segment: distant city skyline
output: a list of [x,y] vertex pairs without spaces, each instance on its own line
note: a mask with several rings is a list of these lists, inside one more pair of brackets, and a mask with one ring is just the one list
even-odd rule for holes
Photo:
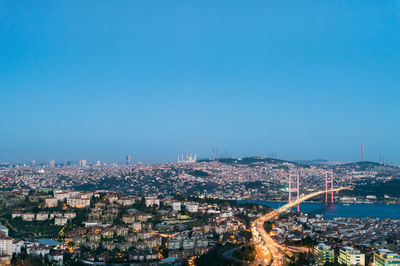
[[361,154],[361,158],[353,160],[335,160],[324,158],[312,158],[300,159],[282,158],[278,156],[276,152],[269,152],[265,154],[238,156],[232,156],[232,154],[224,154],[226,153],[219,154],[211,153],[210,156],[197,157],[197,153],[192,153],[189,152],[185,153],[178,153],[178,159],[164,160],[157,161],[153,159],[148,161],[144,160],[140,160],[140,158],[133,158],[129,155],[126,155],[120,158],[100,160],[98,158],[88,159],[72,159],[58,160],[52,159],[47,161],[45,160],[38,160],[34,159],[30,161],[24,161],[20,160],[12,161],[0,161],[0,163],[23,164],[32,165],[30,166],[46,165],[54,167],[54,165],[61,165],[70,163],[74,163],[77,166],[85,166],[90,164],[93,165],[100,166],[100,164],[110,164],[117,163],[121,165],[128,165],[140,163],[153,164],[175,162],[181,162],[187,160],[191,162],[192,161],[210,159],[222,159],[229,158],[236,159],[252,157],[257,157],[270,158],[294,162],[325,160],[332,163],[342,163],[366,161],[382,163],[396,166],[395,162],[386,159],[382,154],[378,154],[377,159],[367,159],[363,158],[363,154]]
[[202,156],[197,156],[199,153],[195,152],[179,152],[175,155],[175,159],[173,154],[161,160],[154,159],[158,154],[140,157],[128,155],[124,155],[112,157],[80,157],[72,158],[62,157],[58,158],[50,156],[46,156],[45,159],[39,157],[31,159],[1,160],[0,163],[10,163],[41,164],[47,164],[51,161],[56,161],[56,164],[60,164],[68,162],[75,162],[79,164],[81,160],[93,163],[95,163],[99,161],[103,163],[119,163],[128,165],[132,163],[142,162],[145,163],[156,163],[173,162],[177,161],[176,155],[180,158],[189,154],[195,155],[198,160],[209,159],[238,158],[253,157],[273,158],[290,161],[301,161],[322,160],[326,160],[332,162],[351,162],[366,161],[388,163],[386,164],[397,165],[396,161],[386,157],[381,153],[376,154],[375,156],[369,155],[365,156],[360,154],[360,150],[358,155],[354,154],[353,159],[329,158],[325,157],[295,158],[284,157],[280,156],[279,152],[272,151],[256,154],[245,153],[241,154],[232,153],[229,149],[225,149],[218,153],[218,149],[214,149],[214,154],[212,149],[209,153],[200,154]]
[[126,162],[126,155],[132,156],[132,162],[156,163],[176,160],[178,152],[194,151],[198,158],[210,158],[213,146],[223,153],[227,152],[234,157],[261,156],[276,153],[278,158],[292,160],[325,159],[335,161],[360,161],[360,145],[364,144],[364,159],[370,161],[383,160],[396,165],[400,164],[399,120],[400,70],[400,1],[379,2],[359,0],[348,2],[314,1],[255,1],[251,5],[243,1],[176,1],[137,2],[121,1],[116,5],[101,0],[94,3],[78,1],[43,1],[39,3],[27,1],[0,1],[0,112],[1,116],[0,139],[0,162],[39,162],[77,160]]

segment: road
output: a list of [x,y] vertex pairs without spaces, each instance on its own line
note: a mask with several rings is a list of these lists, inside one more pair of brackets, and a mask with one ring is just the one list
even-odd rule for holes
[[233,256],[233,254],[234,252],[244,246],[240,246],[229,250],[224,253],[223,254],[224,257],[237,263],[243,265],[248,265],[251,263],[248,261],[243,261]]
[[268,235],[264,228],[264,222],[272,220],[280,214],[297,205],[309,199],[328,192],[337,192],[341,190],[350,189],[352,188],[348,187],[341,187],[336,189],[326,191],[326,190],[315,192],[302,197],[298,200],[294,201],[268,213],[252,222],[251,226],[251,230],[253,238],[253,241],[257,254],[256,258],[252,265],[271,265],[276,266],[285,265],[286,261],[286,256],[291,257],[293,254],[291,250],[287,247],[278,243],[272,238]]

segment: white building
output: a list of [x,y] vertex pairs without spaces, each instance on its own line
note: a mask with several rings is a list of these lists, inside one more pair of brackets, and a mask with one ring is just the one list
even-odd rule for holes
[[49,261],[54,263],[57,264],[62,264],[63,262],[63,255],[62,253],[53,251],[54,252],[52,252],[48,255]]
[[17,254],[21,253],[21,250],[24,245],[24,241],[22,240],[13,240],[12,245],[12,252],[13,254]]
[[100,225],[96,222],[84,222],[85,226],[85,228],[87,228],[94,227]]
[[177,201],[173,201],[171,204],[173,210],[176,211],[181,211],[181,202]]
[[45,212],[38,212],[40,213],[36,213],[36,220],[39,221],[43,221],[48,220],[49,216],[49,213]]
[[198,207],[199,207],[197,203],[193,203],[189,202],[190,203],[185,203],[185,207],[188,211],[193,213],[194,212],[198,212]]
[[346,246],[342,248],[341,247],[338,261],[339,263],[344,264],[349,266],[358,265],[365,265],[365,254],[361,254],[360,250],[355,249],[347,246]]
[[47,197],[49,198],[45,198],[45,206],[49,208],[57,207],[58,203],[58,199],[54,197]]
[[196,162],[197,158],[196,160],[197,155],[192,153],[186,153],[186,154],[185,158],[183,153],[180,158],[179,153],[178,156],[178,163],[192,163]]
[[13,251],[13,239],[3,234],[0,234],[0,254],[3,255],[12,255]]
[[193,249],[195,245],[195,240],[189,239],[184,239],[183,243],[182,244],[183,249]]
[[65,226],[63,225],[67,224],[68,220],[68,218],[64,217],[55,217],[54,224],[56,225]]
[[49,248],[45,246],[32,246],[27,248],[27,253],[28,255],[43,256],[43,257],[50,253],[50,248]]
[[35,220],[35,214],[31,212],[26,212],[28,213],[23,213],[22,216],[23,220],[26,221],[31,221]]
[[68,219],[72,219],[76,217],[76,213],[74,212],[66,212],[65,214],[64,212],[64,217]]
[[92,192],[82,192],[77,195],[79,196],[73,196],[76,197],[83,199],[91,199],[93,197],[94,193]]
[[13,212],[12,215],[12,219],[19,217],[22,217],[23,215],[23,213],[21,212]]
[[82,208],[89,207],[90,205],[90,197],[89,199],[83,198],[68,198],[67,201],[67,205],[74,208]]
[[63,213],[61,212],[52,212],[54,213],[50,213],[49,218],[52,219],[56,217],[63,217]]
[[56,198],[58,200],[63,201],[69,197],[70,196],[69,192],[60,191],[56,191],[55,193],[54,191],[54,198]]
[[181,240],[173,239],[168,239],[167,242],[167,248],[170,250],[176,250],[181,248],[182,246],[182,242]]
[[80,194],[80,192],[78,191],[55,191],[54,193],[54,197],[58,199],[56,200],[64,201],[66,199],[74,197],[78,197]]
[[142,230],[142,226],[141,222],[133,222],[130,227],[133,229],[131,230],[138,231]]
[[126,206],[129,206],[134,204],[135,203],[135,199],[136,198],[132,197],[126,196],[128,197],[123,197],[119,198],[116,202],[119,204]]
[[205,237],[204,239],[200,239],[196,240],[196,247],[207,247],[208,245],[208,241]]
[[157,205],[159,208],[160,204],[160,199],[159,199],[156,197],[145,197],[145,203],[146,207],[154,207],[152,206]]

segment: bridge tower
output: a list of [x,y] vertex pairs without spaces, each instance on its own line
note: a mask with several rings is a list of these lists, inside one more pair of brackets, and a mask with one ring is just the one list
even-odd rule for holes
[[333,179],[334,181],[333,173],[331,172],[327,172],[325,176],[325,201],[327,204],[328,200],[328,187],[330,183],[330,187],[331,193],[330,191],[331,197],[331,203],[333,203]]
[[[289,195],[288,202],[290,203],[292,200],[292,192],[296,192],[297,194],[297,202],[299,199],[300,194],[299,191],[299,185],[300,175],[299,173],[295,174],[289,173]],[[295,187],[292,186],[292,178],[297,180],[293,180],[293,181],[297,183]],[[299,214],[299,202],[297,205],[297,211]]]

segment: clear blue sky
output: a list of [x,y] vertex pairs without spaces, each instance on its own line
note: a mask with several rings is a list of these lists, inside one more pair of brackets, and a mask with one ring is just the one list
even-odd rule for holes
[[83,159],[109,161],[123,160],[127,153],[136,161],[155,162],[176,160],[177,152],[194,151],[201,157],[210,157],[212,145],[235,156],[267,155],[272,152],[285,159],[302,159],[359,160],[361,142],[365,147],[365,159],[377,161],[379,152],[391,163],[400,163],[400,1],[213,1],[100,1],[0,1],[0,161],[14,162]]

